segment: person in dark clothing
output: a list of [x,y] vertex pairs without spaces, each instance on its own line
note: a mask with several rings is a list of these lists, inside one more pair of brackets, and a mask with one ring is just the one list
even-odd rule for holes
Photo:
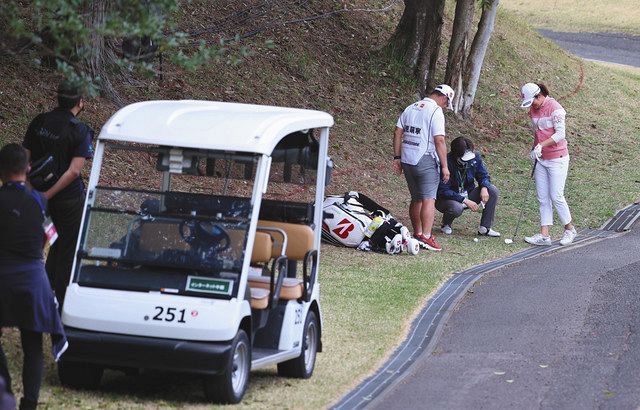
[[[476,211],[482,209],[482,215],[478,231],[479,235],[498,237],[500,233],[492,229],[499,192],[498,188],[493,185],[488,172],[479,153],[474,152],[474,144],[470,139],[463,137],[457,137],[451,143],[451,149],[447,156],[447,161],[452,176],[447,182],[440,181],[435,206],[443,215],[441,231],[446,234],[452,234],[451,225],[455,218],[459,217],[466,208]],[[477,180],[478,186],[474,185]]]
[[[14,410],[16,406],[15,399],[12,394],[7,387],[4,378],[0,375],[0,410]],[[0,357],[0,362],[2,359]]]
[[66,287],[70,276],[83,208],[84,198],[84,186],[81,176],[81,172],[86,160],[92,158],[92,147],[93,131],[76,118],[85,106],[80,90],[66,82],[62,82],[57,90],[58,107],[52,111],[38,115],[30,124],[22,144],[30,153],[32,163],[36,163],[44,158],[51,157],[54,176],[50,186],[34,187],[43,191],[44,196],[49,200],[49,211],[58,232],[59,238],[49,251],[46,264],[46,270],[58,300],[63,303]]
[[[43,251],[46,230],[51,228],[46,217],[46,198],[40,193],[29,188],[26,184],[27,173],[29,168],[27,151],[18,144],[8,144],[0,150],[0,178],[4,184],[0,188],[0,280],[0,327],[18,327],[20,331],[21,343],[23,351],[23,397],[20,401],[20,409],[36,409],[42,377],[43,366],[42,333],[52,334],[54,360],[58,360],[67,347],[67,343],[58,312],[58,307],[44,268]],[[0,344],[0,376],[6,383],[6,391],[11,394],[11,380],[5,355]]]

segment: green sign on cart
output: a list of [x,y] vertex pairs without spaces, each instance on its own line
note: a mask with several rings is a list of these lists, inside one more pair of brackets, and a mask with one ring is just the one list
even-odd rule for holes
[[188,276],[187,280],[186,289],[188,291],[200,292],[227,295],[231,295],[233,284],[233,280],[221,279],[193,276]]

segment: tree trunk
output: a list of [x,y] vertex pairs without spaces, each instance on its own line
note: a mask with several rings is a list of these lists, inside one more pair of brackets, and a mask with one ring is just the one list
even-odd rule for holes
[[[94,79],[99,79],[100,88],[102,93],[119,107],[123,106],[124,102],[120,95],[115,89],[111,81],[111,77],[107,69],[117,58],[113,50],[107,42],[103,34],[94,29],[91,32],[90,44],[92,49],[85,62],[88,71]],[[88,5],[89,11],[86,15],[85,25],[92,28],[104,26],[108,12],[112,6],[112,0],[92,0]]]
[[407,72],[415,76],[419,84],[419,93],[424,96],[428,88],[433,86],[435,81],[432,75],[436,64],[441,42],[441,30],[443,22],[443,13],[445,0],[404,0],[405,8],[402,17],[390,42],[394,54],[405,63]]
[[462,95],[462,75],[465,71],[467,52],[474,13],[474,0],[457,0],[453,25],[453,29],[450,43],[444,82],[452,87],[456,92],[453,104],[454,112],[458,112]]
[[[103,35],[96,30],[92,30],[91,35],[90,42],[92,50],[87,59],[86,63],[88,70],[93,77],[99,77],[103,70],[104,64],[104,58],[105,40]],[[102,27],[105,23],[107,11],[107,1],[94,0],[89,3],[90,8],[87,19],[86,26],[91,27]]]
[[437,0],[429,3],[429,7],[423,41],[421,57],[419,60],[416,75],[419,82],[419,90],[422,96],[425,96],[427,92],[435,87],[435,77],[434,75],[441,44],[441,31],[444,20],[444,10],[445,0]]
[[493,32],[499,1],[500,0],[487,0],[483,5],[482,12],[477,31],[472,44],[463,81],[464,94],[462,104],[462,117],[468,120],[471,116],[471,108],[473,104],[486,52],[492,32]]
[[404,0],[405,8],[400,21],[391,40],[391,45],[394,55],[406,63],[408,71],[412,73],[417,64],[421,49],[421,41],[422,37],[420,34],[424,29],[424,24],[426,17],[426,13],[423,6],[419,1],[413,0]]

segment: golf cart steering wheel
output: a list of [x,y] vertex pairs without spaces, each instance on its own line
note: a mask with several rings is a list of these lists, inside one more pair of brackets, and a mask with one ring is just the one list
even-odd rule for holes
[[179,226],[179,232],[182,239],[193,247],[208,249],[217,252],[225,250],[230,246],[231,242],[229,235],[223,228],[216,224],[209,222],[204,222],[196,220],[183,220]]

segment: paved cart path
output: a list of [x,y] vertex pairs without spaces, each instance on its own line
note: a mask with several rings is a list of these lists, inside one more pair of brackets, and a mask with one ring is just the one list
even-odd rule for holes
[[553,41],[562,48],[582,58],[638,67],[640,67],[640,36],[636,36],[616,33],[575,33],[557,32],[539,28],[538,32],[545,37]]
[[378,409],[401,408],[438,408],[457,409],[480,408],[637,408],[640,404],[640,270],[640,227],[638,223],[629,233],[576,246],[533,258],[486,274],[465,297],[450,317],[433,352],[419,357],[402,378],[365,407]]

